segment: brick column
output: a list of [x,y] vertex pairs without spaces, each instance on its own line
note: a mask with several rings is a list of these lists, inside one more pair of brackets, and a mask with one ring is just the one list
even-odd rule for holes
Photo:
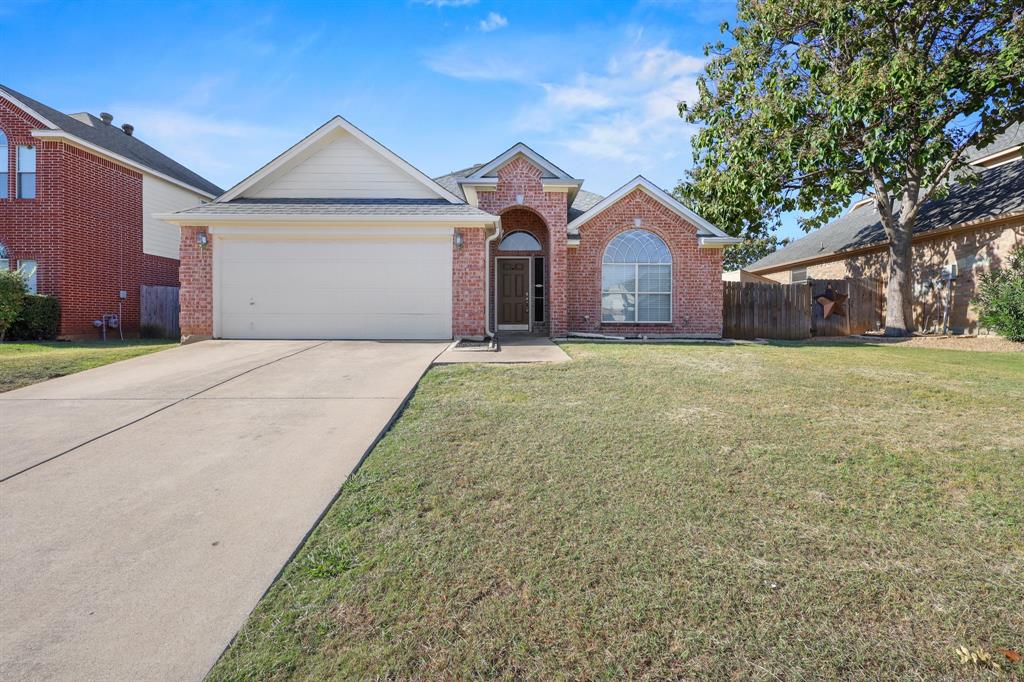
[[[213,338],[213,279],[212,275],[213,259],[213,240],[209,236],[208,228],[204,226],[182,226],[181,230],[179,275],[180,281],[180,309],[179,320],[183,343]],[[207,244],[203,246],[198,245],[197,236],[201,233],[207,235]]]
[[453,238],[452,327],[453,337],[481,337],[486,333],[485,320],[486,301],[485,296],[485,269],[486,255],[485,230],[481,228],[459,228],[454,233],[461,235],[463,242],[461,247],[455,246]]

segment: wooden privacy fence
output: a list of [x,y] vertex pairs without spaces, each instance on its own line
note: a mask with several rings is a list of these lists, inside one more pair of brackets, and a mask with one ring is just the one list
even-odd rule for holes
[[140,325],[143,335],[168,338],[180,338],[179,315],[179,287],[144,285],[141,288],[141,298]]
[[[810,280],[806,283],[784,285],[744,282],[724,282],[723,317],[723,336],[727,338],[748,339],[760,338],[773,339],[806,339],[812,336],[833,336],[857,334],[880,327],[883,311],[881,281],[872,279],[844,279],[840,280]],[[847,296],[837,308],[841,314],[833,313],[826,319],[824,307],[817,299],[824,295],[835,300],[840,296]]]
[[[883,318],[883,289],[881,280],[863,278],[865,279],[845,279],[809,280],[812,291],[812,307],[813,315],[811,332],[816,336],[843,336],[857,334],[875,330],[881,326]],[[843,315],[832,315],[825,319],[823,305],[818,302],[818,298],[823,296],[834,299],[842,294],[847,297],[842,305]]]
[[746,339],[762,338],[779,339],[809,339],[811,329],[810,288],[807,284],[781,285],[745,282],[724,282],[723,317],[723,336],[727,338]]

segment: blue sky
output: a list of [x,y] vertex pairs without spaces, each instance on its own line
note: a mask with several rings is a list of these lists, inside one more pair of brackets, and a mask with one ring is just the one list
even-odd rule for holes
[[[2,82],[63,111],[112,112],[116,123],[131,122],[138,136],[227,189],[331,117],[339,113],[428,174],[438,175],[491,158],[521,140],[586,182],[584,188],[606,194],[639,173],[671,189],[691,163],[689,139],[694,130],[676,115],[675,102],[695,97],[695,81],[704,61],[702,45],[718,38],[720,22],[734,19],[734,2],[651,0],[635,2],[495,2],[488,0],[408,0],[404,2],[216,3],[163,2],[75,3],[40,0],[4,0],[0,5],[0,29],[6,48]],[[791,225],[782,234],[800,234]]]

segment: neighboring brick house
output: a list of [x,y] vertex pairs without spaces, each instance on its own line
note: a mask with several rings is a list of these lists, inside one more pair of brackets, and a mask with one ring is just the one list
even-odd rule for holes
[[28,286],[32,291],[57,297],[61,305],[60,338],[96,339],[99,334],[92,322],[106,315],[120,315],[121,330],[127,335],[138,334],[142,285],[178,286],[179,228],[152,217],[154,213],[193,207],[220,194],[223,190],[137,139],[131,125],[113,126],[107,114],[98,118],[86,113],[69,116],[8,88],[0,85],[0,268],[21,268],[31,275]]
[[739,241],[726,235],[639,175],[607,198],[581,190],[582,183],[521,143],[488,162],[432,180],[341,117],[336,117],[208,205],[159,216],[181,226],[181,324],[183,336],[198,338],[333,338],[428,339],[493,336],[496,332],[542,334],[559,337],[575,332],[658,337],[720,337],[722,329],[721,249]]
[[[925,203],[919,215],[913,237],[913,285],[915,327],[922,331],[941,331],[945,304],[949,304],[949,329],[955,333],[978,332],[978,315],[972,303],[979,275],[1004,262],[1011,249],[1024,243],[1024,164],[1021,160],[1024,126],[1016,123],[985,148],[967,152],[977,183],[955,182],[946,197]],[[798,282],[812,279],[872,278],[886,280],[888,265],[888,242],[872,200],[866,199],[854,205],[846,215],[746,267],[744,271],[782,283]],[[951,289],[943,278],[943,270],[956,269]]]

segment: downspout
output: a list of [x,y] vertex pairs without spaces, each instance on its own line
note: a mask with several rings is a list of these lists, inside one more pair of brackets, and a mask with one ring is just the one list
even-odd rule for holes
[[496,224],[495,232],[485,240],[485,336],[495,339],[495,335],[491,327],[491,292],[490,287],[491,281],[490,272],[491,250],[491,244],[501,235],[502,231],[500,216]]

